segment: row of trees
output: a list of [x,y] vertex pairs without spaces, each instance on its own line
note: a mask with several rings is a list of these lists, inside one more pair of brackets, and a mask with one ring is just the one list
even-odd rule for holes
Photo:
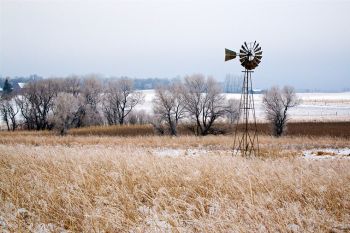
[[64,78],[57,78],[46,79],[27,83],[25,87],[20,93],[8,92],[3,92],[0,103],[0,107],[2,119],[6,123],[8,130],[15,130],[19,125],[17,121],[21,119],[20,123],[25,128],[29,130],[40,130],[58,128],[63,135],[70,127],[78,127],[104,124],[104,115],[108,124],[124,124],[126,118],[135,106],[143,100],[143,96],[139,92],[135,92],[132,88],[132,82],[127,78],[109,80],[104,86],[99,79],[92,77],[84,79],[76,77]]
[[231,101],[226,101],[219,84],[213,78],[207,78],[202,75],[194,75],[185,78],[185,82],[175,82],[171,84],[158,87],[153,102],[153,115],[149,116],[145,113],[134,111],[135,107],[144,101],[144,93],[133,90],[133,81],[126,78],[103,80],[92,77],[83,79],[78,77],[44,79],[28,83],[20,93],[14,93],[9,91],[3,92],[0,103],[1,115],[9,130],[15,130],[19,125],[29,130],[41,130],[57,128],[64,135],[69,128],[104,124],[113,125],[122,125],[128,123],[150,123],[160,131],[167,132],[172,135],[176,135],[179,122],[195,123],[195,134],[200,135],[205,135],[211,132],[213,124],[218,118],[229,118],[231,122],[238,116],[238,107]]
[[176,129],[179,122],[182,119],[195,125],[194,132],[197,135],[207,135],[213,131],[213,125],[216,120],[220,118],[225,118],[232,122],[238,117],[238,102],[234,100],[226,100],[219,83],[210,77],[206,78],[202,75],[199,74],[186,77],[185,78],[183,83],[179,83],[166,87],[157,88],[155,98],[153,102],[154,111],[158,124],[155,128],[159,128],[164,125],[165,125],[171,135],[177,135],[177,130]]
[[[227,100],[222,93],[221,85],[212,78],[198,74],[185,77],[184,81],[173,82],[172,84],[160,86],[155,90],[155,96],[153,100],[153,114],[149,115],[144,112],[135,111],[135,107],[143,102],[145,97],[142,93],[134,90],[132,80],[126,78],[102,80],[95,77],[81,78],[77,77],[45,79],[29,82],[20,93],[15,93],[8,90],[2,94],[0,102],[0,114],[8,129],[13,130],[20,126],[29,130],[42,130],[56,128],[63,136],[69,128],[97,125],[147,124],[152,124],[159,132],[177,135],[177,128],[180,122],[194,126],[193,130],[196,135],[206,135],[215,131],[213,124],[219,119],[232,123],[239,117],[239,104],[237,100]],[[268,119],[273,123],[277,137],[281,135],[287,121],[287,110],[298,103],[294,90],[286,86],[282,91],[277,88],[273,88],[266,93],[263,100],[266,110]]]
[[[211,133],[213,124],[218,118],[227,118],[232,125],[239,116],[239,104],[237,100],[232,99],[226,100],[218,83],[210,77],[206,79],[201,75],[193,75],[185,78],[184,84],[178,84],[170,86],[156,89],[156,96],[154,100],[154,111],[159,120],[157,122],[164,123],[167,127],[170,134],[174,135],[178,134],[176,128],[180,120],[184,118],[190,119],[195,125],[195,133],[198,135],[204,135]],[[263,96],[263,107],[264,105],[267,120],[271,123],[273,134],[278,137],[282,135],[285,131],[288,120],[288,110],[298,105],[301,101],[297,96],[293,87],[289,86],[283,88],[273,87],[266,91]]]

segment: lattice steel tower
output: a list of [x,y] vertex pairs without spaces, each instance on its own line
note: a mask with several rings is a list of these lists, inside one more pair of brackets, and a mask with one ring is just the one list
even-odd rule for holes
[[[254,42],[255,43],[244,43],[241,47],[239,54],[239,59],[242,66],[246,69],[243,71],[244,75],[241,96],[239,107],[239,117],[236,124],[235,130],[234,147],[234,155],[239,153],[243,156],[259,155],[259,147],[257,131],[256,119],[251,75],[254,71],[252,70],[255,69],[261,61],[262,56],[262,52],[261,48],[258,43]],[[236,58],[237,54],[235,52],[225,48],[225,61],[227,61]]]

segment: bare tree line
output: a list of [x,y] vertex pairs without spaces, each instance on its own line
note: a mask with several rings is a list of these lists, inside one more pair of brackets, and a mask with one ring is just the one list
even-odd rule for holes
[[194,133],[198,135],[205,135],[211,132],[214,121],[221,117],[225,118],[232,109],[221,92],[220,85],[213,78],[206,78],[202,75],[193,75],[185,78],[185,82],[177,82],[170,85],[158,87],[155,92],[155,97],[153,101],[153,114],[148,114],[143,111],[135,111],[135,107],[143,102],[145,96],[140,92],[134,90],[132,80],[127,78],[103,80],[93,76],[83,78],[76,76],[64,78],[51,78],[29,82],[20,93],[3,93],[0,102],[0,113],[9,131],[19,127],[29,130],[44,130],[57,129],[61,134],[65,134],[69,128],[99,125],[148,124],[149,123],[164,133],[168,133],[172,135],[177,135],[177,127],[180,122],[195,124]]
[[143,101],[143,95],[139,92],[135,92],[132,86],[132,81],[126,78],[116,79],[110,80],[106,82],[94,76],[83,78],[76,76],[72,76],[67,78],[52,78],[35,81],[27,83],[24,89],[18,93],[11,92],[2,94],[0,101],[0,113],[9,130],[14,130],[20,126],[24,129],[33,130],[43,130],[56,128],[61,134],[65,134],[69,128],[108,124],[123,124],[127,123],[126,118],[128,117],[135,106]]
[[206,135],[213,132],[213,125],[216,120],[220,118],[225,118],[229,115],[235,119],[231,122],[238,118],[238,105],[233,105],[225,99],[220,86],[219,83],[210,77],[205,78],[204,76],[200,74],[185,77],[184,83],[180,83],[167,87],[160,87],[156,89],[156,94],[153,102],[153,106],[156,117],[155,127],[163,133],[162,126],[165,125],[171,135],[176,135],[179,122],[182,119],[194,125],[194,133],[197,135]]
[[[214,123],[223,120],[232,124],[239,118],[239,104],[237,100],[231,99],[226,99],[222,91],[222,86],[215,79],[199,74],[184,77],[184,80],[168,85],[159,86],[155,91],[152,108],[153,114],[135,110],[136,106],[143,103],[145,97],[142,92],[134,90],[132,80],[127,78],[110,79],[106,80],[93,76],[83,78],[76,76],[72,76],[65,78],[53,78],[33,81],[28,83],[20,93],[3,93],[0,100],[0,114],[8,130],[14,130],[19,127],[30,130],[44,130],[57,129],[63,136],[70,128],[100,125],[151,124],[161,134],[178,135],[178,124],[190,125],[195,135],[205,135],[217,132]],[[282,90],[274,87],[266,92],[263,98],[267,116],[273,127],[275,136],[280,136],[285,128],[287,120],[287,110],[299,103],[295,95],[294,89],[286,87]]]
[[[239,117],[239,102],[234,99],[227,100],[222,93],[219,83],[210,77],[205,78],[203,75],[197,74],[198,75],[187,76],[183,83],[166,87],[161,87],[157,88],[155,98],[153,101],[153,107],[156,117],[153,124],[160,133],[166,133],[166,128],[171,135],[176,135],[178,125],[180,120],[186,120],[194,125],[194,133],[197,135],[206,135],[211,133],[216,130],[213,128],[214,122],[221,118],[226,119],[232,124],[236,122]],[[287,123],[289,119],[288,110],[300,104],[301,100],[297,96],[293,87],[289,86],[283,88],[273,87],[267,90],[263,96],[263,104],[266,114],[266,118],[270,124],[272,129],[272,133],[277,137],[281,136],[285,132]]]

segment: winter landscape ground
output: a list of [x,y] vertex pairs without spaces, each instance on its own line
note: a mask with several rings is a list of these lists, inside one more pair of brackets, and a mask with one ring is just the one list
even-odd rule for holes
[[[188,135],[180,130],[178,137],[157,136],[150,126],[94,127],[85,129],[72,129],[67,136],[62,137],[53,131],[0,131],[0,232],[7,232],[350,232],[350,136],[349,129],[350,93],[299,94],[304,102],[290,112],[291,121],[289,131],[285,136],[278,138],[271,136],[265,128],[259,135],[260,153],[258,157],[245,158],[232,155],[233,135],[230,131],[225,135],[212,135],[201,137]],[[151,112],[153,91],[145,91],[146,99],[140,109]],[[264,120],[260,94],[256,96],[258,122]],[[239,98],[237,94],[229,94],[227,98]]]
[[209,136],[202,137],[182,135],[177,137],[163,136],[78,136],[71,135],[60,137],[51,132],[19,132],[0,132],[0,231],[5,232],[348,232],[350,228],[350,152],[349,135],[341,137],[329,136],[286,136],[279,138],[260,134],[260,157],[248,158],[232,156],[233,135]]

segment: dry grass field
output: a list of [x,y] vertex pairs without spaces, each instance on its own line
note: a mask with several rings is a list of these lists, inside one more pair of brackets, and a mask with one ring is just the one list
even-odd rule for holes
[[[289,122],[286,134],[288,136],[320,136],[343,137],[350,138],[350,121],[336,122],[328,121],[324,122],[316,121],[314,122]],[[81,128],[77,128],[69,130],[69,135],[76,136],[129,136],[148,136],[157,135],[152,125],[134,125],[120,126],[116,125],[114,126],[96,126]],[[56,133],[48,131],[41,132],[31,131],[17,131],[13,133],[1,132],[1,135],[11,135],[15,134],[26,135],[52,135]],[[223,134],[234,134],[234,129],[232,125],[228,124],[223,124],[221,123],[214,126],[217,132]],[[268,135],[272,133],[269,124],[261,122],[257,124],[258,133]],[[178,128],[179,135],[193,135],[192,126],[188,125],[180,125]]]
[[233,157],[231,151],[233,140],[232,135],[198,137],[186,135],[175,137],[150,135],[121,137],[115,136],[78,136],[75,131],[65,137],[60,137],[48,132],[0,132],[0,232],[7,232],[350,232],[350,159],[323,159],[315,160],[303,158],[302,151],[306,149],[327,148],[344,148],[350,146],[349,137],[319,136],[286,136],[277,139],[266,135],[260,135],[261,156],[252,158]]

